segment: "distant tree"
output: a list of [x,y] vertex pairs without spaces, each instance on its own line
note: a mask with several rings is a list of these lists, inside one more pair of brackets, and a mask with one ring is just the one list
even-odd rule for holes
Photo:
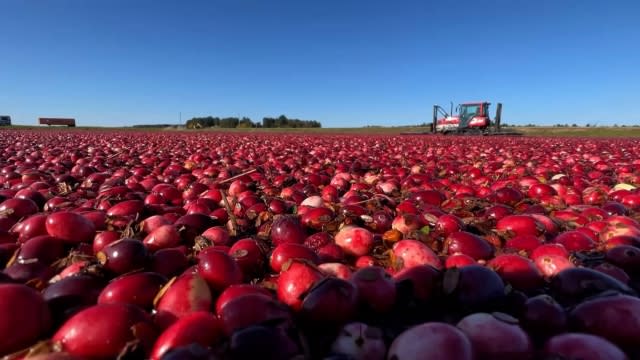
[[262,126],[266,128],[321,128],[321,123],[317,121],[313,120],[309,120],[291,119],[283,115],[281,115],[277,118],[264,117],[262,122]]
[[574,123],[570,126],[574,127],[577,127],[577,124]]
[[237,127],[242,128],[250,128],[255,127],[255,125],[251,120],[251,119],[247,117],[244,117],[240,119],[238,124]]
[[194,117],[186,122],[186,127],[190,129],[197,129],[210,127],[231,128],[280,128],[284,127],[297,128],[320,128],[322,123],[312,120],[289,119],[285,115],[281,115],[277,118],[264,117],[261,123],[254,123],[250,118],[246,117],[239,118],[237,117],[228,117],[222,118],[209,116],[207,117]]

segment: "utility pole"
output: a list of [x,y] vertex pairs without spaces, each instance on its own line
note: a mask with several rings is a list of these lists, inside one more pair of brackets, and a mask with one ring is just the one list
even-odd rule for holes
[[179,125],[182,125],[181,116],[181,112],[179,112]]

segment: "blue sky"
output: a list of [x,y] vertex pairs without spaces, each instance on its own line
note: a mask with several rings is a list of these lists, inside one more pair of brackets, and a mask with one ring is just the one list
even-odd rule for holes
[[16,124],[35,124],[39,116],[75,117],[80,125],[116,126],[129,124],[178,123],[180,111],[183,121],[194,116],[247,116],[258,122],[265,116],[285,116],[321,121],[324,127],[415,124],[430,121],[432,105],[481,100],[504,103],[503,120],[508,123],[640,124],[637,106],[640,101],[640,1],[544,0],[460,1],[238,0],[184,1],[144,0],[2,0],[0,30],[0,113],[11,115]]

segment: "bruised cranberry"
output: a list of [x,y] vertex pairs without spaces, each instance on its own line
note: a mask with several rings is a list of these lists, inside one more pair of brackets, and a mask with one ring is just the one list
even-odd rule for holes
[[30,199],[20,198],[10,198],[0,203],[0,214],[7,217],[17,220],[25,218],[29,216],[38,212],[38,205],[34,201]]
[[334,243],[330,243],[318,249],[317,253],[319,257],[321,263],[330,262],[342,262],[345,256],[344,252],[341,247]]
[[307,236],[298,217],[293,215],[282,215],[275,217],[271,226],[270,235],[271,242],[276,246],[282,243],[295,243],[302,244]]
[[283,214],[288,211],[288,206],[283,200],[279,199],[273,199],[268,203],[268,207],[271,212],[277,215]]
[[618,215],[625,215],[627,214],[627,210],[624,206],[624,205],[618,202],[614,201],[606,201],[600,208],[604,210],[609,216]]
[[173,279],[162,288],[156,297],[155,302],[155,308],[157,313],[156,320],[160,327],[164,329],[180,318],[190,313],[198,311],[209,311],[212,304],[212,297],[211,292],[205,280],[199,275],[191,271],[187,271]]
[[420,205],[427,205],[440,206],[443,201],[447,199],[445,197],[440,191],[434,190],[421,190],[417,191],[413,191],[408,195],[407,199]]
[[249,219],[253,219],[257,218],[260,214],[265,213],[267,212],[268,208],[264,203],[260,202],[255,204],[254,204],[247,208],[245,216]]
[[124,238],[105,246],[96,256],[104,268],[116,274],[122,274],[143,268],[146,264],[149,256],[147,249],[141,241],[134,239]]
[[499,204],[503,204],[511,206],[514,206],[522,200],[524,196],[520,191],[514,188],[510,187],[503,187],[498,189],[490,196],[490,200],[494,202]]
[[293,259],[306,260],[315,264],[319,264],[319,257],[314,251],[304,245],[295,243],[282,243],[275,248],[272,253],[270,259],[270,266],[273,271],[277,273],[281,271],[283,265],[288,261]]
[[128,343],[139,340],[145,353],[149,352],[156,334],[150,317],[142,310],[135,306],[127,304],[99,304],[80,311],[64,323],[52,337],[52,341],[60,345],[63,350],[75,356],[85,358],[116,358]]
[[232,284],[237,284],[242,282],[243,276],[242,270],[235,260],[224,252],[217,251],[213,248],[208,248],[198,254],[198,260],[197,271],[207,283],[213,291],[220,292]]
[[264,272],[266,259],[260,246],[256,240],[251,238],[247,238],[239,240],[232,245],[228,252],[231,257],[237,262],[241,269],[245,279],[250,280],[261,276]]
[[67,277],[74,276],[79,274],[91,264],[88,260],[76,260],[66,267],[50,280],[53,281],[58,281]]
[[449,269],[450,268],[454,268],[477,264],[477,261],[468,255],[463,254],[459,252],[458,254],[454,254],[447,257],[445,261],[445,268]]
[[37,191],[25,188],[20,190],[15,194],[15,198],[28,199],[29,199],[35,202],[38,207],[38,208],[42,208],[47,200],[43,194]]
[[446,253],[450,255],[457,253],[465,254],[477,260],[493,258],[494,250],[491,244],[484,239],[472,233],[460,231],[461,232],[455,232],[451,234],[445,239],[444,246]]
[[384,233],[392,228],[393,216],[386,211],[378,210],[373,213],[371,217],[371,221],[366,223],[367,228],[371,230],[372,232],[380,234]]
[[385,313],[390,311],[395,304],[397,295],[396,284],[392,277],[383,268],[375,266],[368,266],[358,270],[352,275],[351,280],[358,289],[358,295],[360,304],[376,313]]
[[461,231],[464,229],[464,224],[462,220],[458,217],[454,215],[450,214],[441,215],[437,220],[435,224],[435,229],[441,233],[446,237],[453,233]]
[[294,310],[298,310],[302,307],[303,295],[317,282],[325,275],[308,263],[297,260],[293,260],[286,264],[283,268],[277,280],[277,296],[279,300],[288,305]]
[[104,211],[96,210],[94,211],[90,211],[82,212],[81,214],[87,219],[93,223],[95,228],[97,231],[101,231],[106,230],[107,224],[107,219],[106,214]]
[[[532,257],[537,268],[546,277],[552,277],[565,270],[575,267],[572,261],[570,260],[568,255],[556,255],[556,250],[561,250],[565,252],[564,247],[558,248],[546,247],[554,244],[545,244],[534,250]],[[562,246],[557,244],[555,245]]]
[[214,226],[216,227],[211,227],[204,231],[201,236],[208,240],[211,244],[216,245],[229,245],[230,237],[229,233],[226,228],[219,226]]
[[179,247],[174,248],[167,248],[156,251],[151,257],[150,265],[149,269],[154,272],[162,275],[168,278],[179,275],[181,273],[189,266],[189,261],[184,250]]
[[218,208],[213,210],[209,215],[214,222],[214,225],[221,225],[227,223],[229,220],[229,215],[225,208],[221,207],[223,208]]
[[246,328],[250,326],[270,322],[270,323],[287,322],[291,321],[291,314],[288,308],[283,304],[273,299],[262,294],[244,294],[231,300],[223,307],[218,315],[223,325],[224,333],[228,336],[239,330]]
[[509,215],[500,219],[496,224],[496,229],[502,231],[506,231],[511,232],[515,235],[531,235],[536,236],[540,235],[545,231],[544,226],[534,219],[536,218],[529,215]]
[[166,225],[170,225],[172,224],[169,220],[164,217],[160,215],[154,215],[147,218],[140,222],[140,226],[143,233],[149,234],[153,231],[161,226]]
[[501,254],[490,260],[487,266],[495,271],[505,282],[510,284],[516,289],[523,291],[532,291],[544,286],[544,280],[541,274],[531,260],[515,254]]
[[596,243],[586,235],[579,231],[569,231],[559,234],[554,240],[554,242],[562,245],[570,252],[581,251],[585,251],[593,249],[596,245]]
[[230,301],[237,297],[241,296],[245,294],[261,294],[270,298],[273,297],[270,291],[263,287],[257,285],[251,284],[234,284],[236,285],[231,285],[224,290],[216,300],[215,309],[216,313],[220,314],[224,306]]
[[396,283],[408,282],[411,283],[412,293],[413,298],[421,302],[429,301],[435,293],[437,284],[441,281],[441,272],[434,267],[429,265],[420,265],[401,270],[394,275]]
[[352,282],[332,277],[326,277],[314,285],[309,292],[304,298],[300,312],[301,319],[314,328],[326,326],[333,327],[341,326],[354,318],[357,312],[358,302],[357,288]]
[[496,204],[486,209],[483,213],[484,216],[490,219],[499,220],[509,215],[513,214],[514,210],[510,207],[502,204]]
[[311,209],[301,216],[301,221],[304,226],[310,229],[317,230],[321,230],[327,225],[334,219],[334,213],[331,209],[324,207],[316,207]]
[[17,259],[19,262],[34,259],[48,265],[59,259],[64,257],[65,251],[64,244],[60,239],[46,235],[33,237],[28,240],[21,246]]
[[199,213],[194,213],[181,216],[175,221],[174,225],[177,230],[178,228],[182,238],[187,244],[192,244],[196,236],[200,235],[207,229],[218,224],[213,218],[207,215]]
[[93,253],[96,254],[102,250],[105,246],[114,242],[121,238],[120,233],[116,231],[112,231],[108,230],[109,231],[102,231],[97,233],[94,238],[92,245]]
[[34,261],[26,261],[22,262],[18,261],[5,268],[3,272],[15,281],[21,283],[34,284],[37,288],[39,284],[45,283],[55,275],[54,269],[49,265],[36,260]]
[[304,240],[303,244],[316,252],[323,247],[330,244],[333,244],[334,242],[333,236],[327,232],[318,232],[309,236]]
[[93,276],[80,274],[75,276],[66,277],[49,285],[42,293],[43,297],[51,310],[56,324],[58,324],[82,308],[96,304],[99,295],[104,285],[104,281]]
[[222,337],[222,326],[220,321],[215,316],[207,312],[201,311],[189,314],[178,320],[173,324],[162,332],[156,341],[151,352],[151,360],[158,360],[163,359],[163,355],[173,349],[192,344],[198,344],[204,346],[212,346],[219,342]]

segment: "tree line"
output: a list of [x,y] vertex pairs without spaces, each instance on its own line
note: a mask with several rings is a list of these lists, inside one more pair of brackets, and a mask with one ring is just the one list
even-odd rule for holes
[[196,117],[192,118],[186,122],[186,127],[189,129],[193,129],[217,127],[222,128],[321,128],[321,123],[314,120],[304,120],[292,118],[293,119],[288,118],[284,115],[280,115],[278,118],[264,117],[261,122],[253,122],[250,118],[246,117],[239,118],[237,117],[226,117],[222,118],[209,116],[205,117]]

